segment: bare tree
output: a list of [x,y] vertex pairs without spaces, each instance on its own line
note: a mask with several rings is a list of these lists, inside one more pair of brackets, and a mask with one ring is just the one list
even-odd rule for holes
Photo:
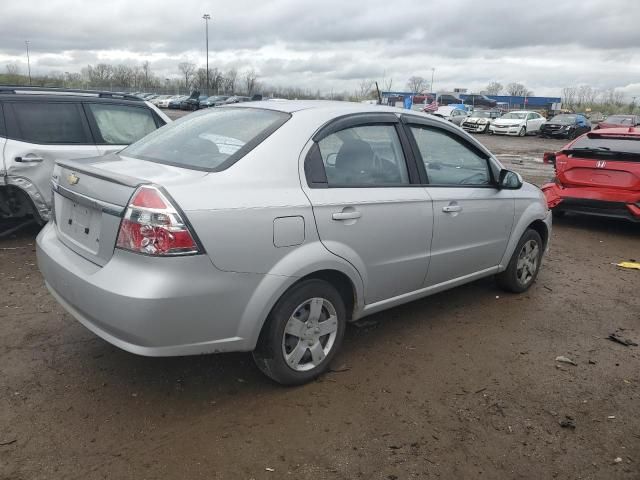
[[576,88],[574,87],[564,87],[562,90],[562,103],[568,108],[572,107],[574,105],[576,96]]
[[114,85],[121,87],[130,87],[133,81],[133,77],[134,73],[132,68],[126,65],[120,65],[113,66],[112,78]]
[[6,64],[6,69],[7,75],[14,76],[19,76],[20,74],[20,68],[17,62],[12,62],[14,63],[10,63]]
[[247,96],[251,96],[254,92],[256,85],[257,79],[257,75],[255,71],[251,69],[244,74],[244,81],[246,89]]
[[532,96],[533,92],[527,89],[525,85],[515,82],[507,84],[506,89],[507,93],[512,96]]
[[148,61],[144,61],[141,67],[143,83],[143,85],[145,88],[149,86],[153,83],[153,75],[151,71],[150,63]]
[[358,101],[369,98],[372,94],[373,88],[375,81],[368,79],[364,79],[359,82],[358,87],[355,93],[356,100]]
[[88,82],[93,86],[100,86],[104,87],[108,84],[111,78],[113,69],[112,66],[104,63],[101,63],[94,66],[88,65],[83,71],[85,77]]
[[184,78],[184,86],[188,89],[190,85],[195,72],[196,68],[195,64],[188,62],[182,62],[178,64],[178,68]]
[[224,78],[224,87],[225,93],[232,94],[235,92],[237,80],[237,72],[235,69],[231,69],[225,73]]
[[503,89],[503,85],[500,83],[496,81],[492,81],[486,86],[485,90],[487,95],[500,95]]
[[427,88],[427,82],[423,77],[419,76],[413,76],[408,79],[407,86],[410,92],[416,94],[421,92]]

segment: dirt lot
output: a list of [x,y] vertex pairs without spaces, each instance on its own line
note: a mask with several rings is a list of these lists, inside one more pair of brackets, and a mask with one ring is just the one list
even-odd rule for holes
[[[367,326],[350,327],[334,371],[308,386],[286,389],[273,384],[257,371],[248,354],[158,359],[138,357],[119,350],[94,336],[62,310],[47,292],[35,264],[34,228],[0,241],[0,479],[143,479],[176,478],[201,479],[360,478],[390,479],[431,478],[454,479],[640,479],[640,347],[618,345],[605,337],[620,328],[625,336],[640,342],[640,272],[617,268],[610,263],[640,257],[640,225],[569,216],[555,223],[552,247],[536,285],[525,295],[506,295],[488,279],[370,317]],[[537,183],[549,177],[551,172],[539,161],[542,152],[563,144],[535,139],[480,137],[507,164]],[[576,366],[553,361],[561,354],[575,360]],[[567,416],[574,418],[575,430],[559,426]]]

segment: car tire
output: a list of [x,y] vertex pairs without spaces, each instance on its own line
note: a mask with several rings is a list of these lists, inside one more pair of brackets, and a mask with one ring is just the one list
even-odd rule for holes
[[489,128],[489,124],[487,124],[484,129],[482,133],[486,134],[489,133],[490,133]]
[[527,229],[519,241],[509,262],[507,269],[495,276],[498,284],[504,290],[515,293],[521,293],[529,289],[536,279],[540,269],[541,265],[544,247],[541,237],[534,229]]
[[306,383],[316,378],[327,370],[333,358],[342,344],[346,323],[346,311],[343,299],[336,289],[326,281],[317,279],[310,279],[295,285],[286,292],[275,305],[263,327],[253,357],[256,364],[263,373],[275,381],[283,385],[298,385]]
[[523,126],[520,130],[518,134],[519,137],[522,137],[526,136],[526,127]]

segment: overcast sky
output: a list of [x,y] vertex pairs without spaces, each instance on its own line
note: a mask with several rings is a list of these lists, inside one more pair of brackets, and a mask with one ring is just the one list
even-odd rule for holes
[[329,92],[355,89],[360,79],[393,79],[393,90],[405,90],[408,77],[419,74],[429,80],[435,67],[434,90],[440,91],[462,86],[477,92],[490,81],[521,82],[538,95],[559,95],[563,86],[587,84],[597,88],[618,87],[628,95],[640,95],[640,0],[628,0],[620,3],[610,0],[430,0],[235,0],[231,1],[95,0],[19,0],[3,2],[0,18],[0,67],[17,60],[26,72],[25,40],[30,40],[32,72],[78,71],[84,66],[101,62],[134,64],[148,59],[155,74],[163,78],[178,76],[177,64],[186,59],[203,66],[205,61],[205,28],[202,14],[210,12],[210,66],[242,70],[251,67],[259,73],[260,81],[273,85],[296,86]]

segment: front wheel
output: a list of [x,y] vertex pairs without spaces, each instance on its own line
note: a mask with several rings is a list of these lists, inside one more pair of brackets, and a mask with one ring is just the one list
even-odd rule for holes
[[322,280],[312,279],[296,285],[286,292],[273,309],[262,330],[257,347],[253,354],[255,363],[262,372],[277,382],[286,385],[298,385],[311,381],[326,371],[342,342],[346,323],[346,310],[341,296],[332,285]]
[[543,250],[543,243],[539,233],[532,229],[527,229],[521,238],[511,258],[507,269],[496,276],[498,284],[505,290],[516,293],[520,293],[528,290],[535,280],[539,272],[542,260]]
[[518,134],[518,136],[523,137],[526,135],[526,127],[523,126],[520,130]]

